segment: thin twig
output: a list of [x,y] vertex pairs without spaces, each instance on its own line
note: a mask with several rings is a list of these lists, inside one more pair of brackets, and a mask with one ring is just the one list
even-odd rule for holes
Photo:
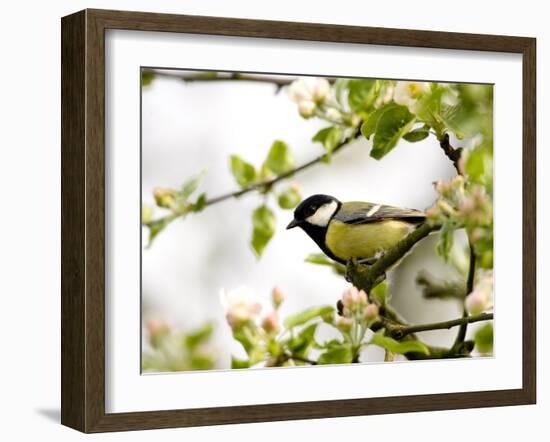
[[[207,206],[215,204],[231,198],[237,198],[247,193],[260,190],[262,191],[269,190],[273,185],[317,164],[324,163],[330,155],[327,154],[323,154],[297,167],[268,180],[252,184],[239,190],[208,199],[205,205]],[[355,139],[360,136],[360,131],[358,129],[334,148],[331,155],[333,155],[347,146]]]
[[316,365],[318,364],[317,361],[311,360],[309,359],[298,355],[290,354],[291,355],[286,355],[288,358],[296,361],[307,363],[311,365]]
[[441,322],[416,325],[389,325],[386,328],[392,337],[396,339],[401,339],[409,334],[434,330],[449,329],[458,326],[483,321],[493,320],[494,316],[493,313],[483,313],[475,316],[469,316]]
[[152,70],[148,69],[143,71],[158,77],[170,78],[182,81],[187,83],[206,82],[240,81],[270,84],[276,86],[276,92],[280,91],[283,87],[290,85],[294,80],[294,78],[285,78],[269,76],[235,73],[230,73],[226,74],[213,72],[205,72],[190,74],[177,71],[167,70]]
[[459,165],[459,161],[461,157],[462,152],[462,148],[454,148],[450,143],[449,134],[445,133],[439,140],[440,146],[445,154],[453,164],[459,175],[461,174]]
[[[473,290],[474,283],[475,279],[476,257],[475,252],[473,246],[470,245],[470,255],[468,277],[467,282],[466,295],[470,294]],[[463,344],[466,337],[467,330],[467,326],[468,322],[466,322],[461,325],[457,334],[453,348],[458,349]],[[464,318],[468,317],[468,312],[464,306],[463,316]]]

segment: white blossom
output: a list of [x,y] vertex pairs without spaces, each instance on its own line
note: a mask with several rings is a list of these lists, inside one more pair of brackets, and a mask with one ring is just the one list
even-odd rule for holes
[[334,121],[339,121],[342,119],[342,115],[337,109],[333,108],[328,108],[326,111],[325,116],[326,114],[327,119]]
[[299,79],[292,82],[289,88],[289,92],[290,98],[298,104],[303,101],[313,101],[313,93],[311,85],[304,79]]
[[415,112],[415,107],[419,99],[426,93],[430,92],[430,84],[426,82],[402,81],[397,81],[393,94],[394,101],[398,104],[408,107],[411,112]]
[[307,100],[303,100],[298,103],[298,108],[299,112],[302,117],[307,118],[311,117],[315,111],[316,108],[316,104],[312,101]]
[[323,102],[326,98],[330,90],[330,83],[326,79],[322,78],[317,78],[313,86],[313,99],[317,102]]
[[257,300],[254,293],[250,288],[242,286],[230,291],[222,290],[220,294],[220,300],[225,312],[227,321],[232,328],[244,322],[255,319],[261,311],[262,307],[260,303]]

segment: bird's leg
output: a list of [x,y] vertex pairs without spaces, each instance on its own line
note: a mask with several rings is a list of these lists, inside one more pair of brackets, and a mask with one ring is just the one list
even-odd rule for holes
[[352,258],[348,260],[346,264],[345,275],[344,275],[347,282],[352,283],[353,281],[353,277],[354,273],[358,270],[358,266],[360,265],[357,259],[358,258],[353,257]]

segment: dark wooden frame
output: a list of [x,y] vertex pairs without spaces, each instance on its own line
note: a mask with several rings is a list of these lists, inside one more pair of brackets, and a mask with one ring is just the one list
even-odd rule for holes
[[[536,113],[536,42],[533,38],[330,25],[100,10],[85,10],[62,18],[62,337],[62,423],[84,432],[97,432],[300,419],[528,404],[536,402]],[[523,57],[523,382],[521,389],[326,401],[107,414],[105,410],[105,309],[104,296],[105,202],[104,157],[105,149],[104,66],[105,29],[117,29],[317,41],[518,53]]]

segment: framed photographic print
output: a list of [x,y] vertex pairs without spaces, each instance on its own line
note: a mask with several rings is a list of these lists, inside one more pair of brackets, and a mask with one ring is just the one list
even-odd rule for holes
[[62,18],[62,423],[85,432],[112,431],[526,404],[536,402],[535,290],[536,246],[535,40],[530,38],[97,10],[87,10]]

